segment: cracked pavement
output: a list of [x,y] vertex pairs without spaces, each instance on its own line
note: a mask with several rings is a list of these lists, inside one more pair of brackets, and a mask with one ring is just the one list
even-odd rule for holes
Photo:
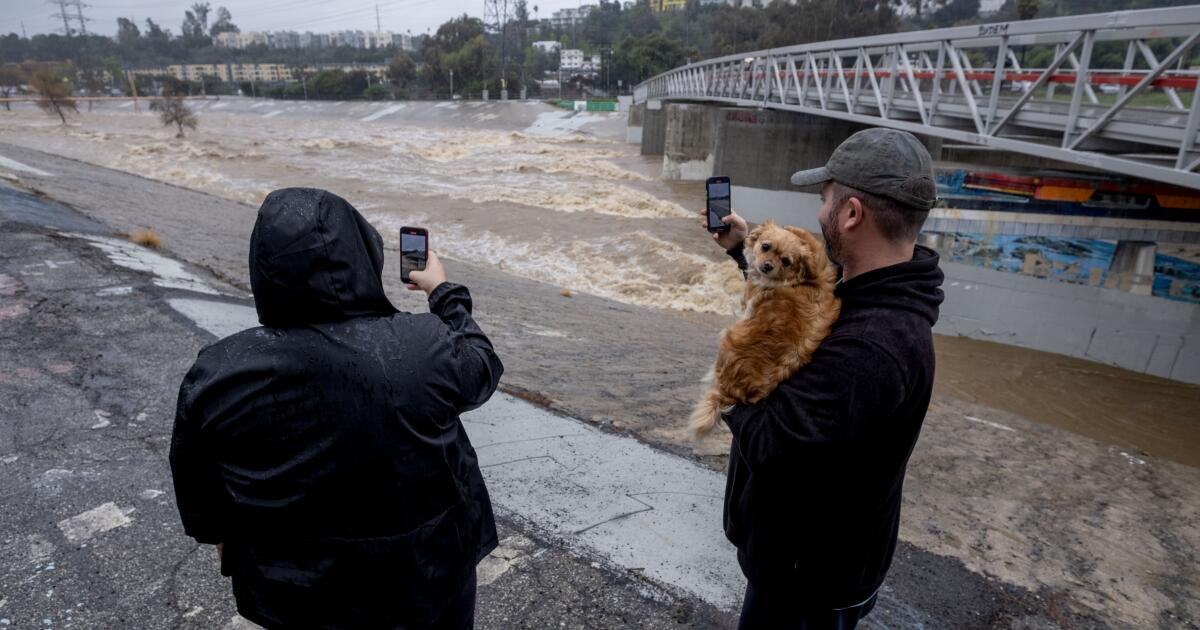
[[[0,419],[0,491],[5,509],[0,512],[0,628],[254,628],[236,615],[227,580],[220,576],[214,550],[184,537],[174,503],[167,458],[176,387],[200,347],[215,338],[169,306],[168,299],[196,296],[188,291],[157,286],[150,274],[117,266],[88,239],[62,236],[61,229],[111,236],[111,230],[56,204],[18,193],[0,184]],[[501,519],[501,547],[481,564],[477,628],[625,628],[728,627],[733,618],[704,601],[667,589],[584,550],[573,550]],[[203,279],[221,289],[230,305],[247,306],[241,292],[210,276]],[[35,209],[15,223],[9,210],[19,202]]]

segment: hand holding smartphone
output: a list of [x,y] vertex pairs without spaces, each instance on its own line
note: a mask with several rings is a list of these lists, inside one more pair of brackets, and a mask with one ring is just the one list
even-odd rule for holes
[[731,227],[722,220],[731,214],[731,192],[730,179],[725,176],[716,176],[706,179],[707,209],[707,229],[711,232],[727,232]]
[[425,269],[428,258],[428,232],[425,228],[404,226],[400,228],[400,245],[401,255],[400,266],[402,282],[407,285],[412,283],[410,271],[421,271]]

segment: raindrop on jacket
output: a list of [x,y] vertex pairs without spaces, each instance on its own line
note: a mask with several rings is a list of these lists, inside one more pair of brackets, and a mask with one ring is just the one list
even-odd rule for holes
[[484,403],[493,393],[504,368],[471,315],[471,300],[466,288],[445,282],[429,296],[430,314],[399,313],[386,298],[382,285],[383,243],[377,231],[345,200],[319,189],[285,189],[270,193],[260,209],[250,243],[250,275],[261,327],[246,330],[204,347],[180,388],[170,457],[177,502],[187,534],[202,543],[225,543],[221,573],[231,576],[240,614],[267,627],[423,628],[468,584],[476,563],[497,545],[492,507],[474,453],[458,415]]

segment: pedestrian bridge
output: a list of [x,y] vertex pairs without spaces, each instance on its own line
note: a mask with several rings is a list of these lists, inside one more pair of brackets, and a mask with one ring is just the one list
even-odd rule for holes
[[[1009,151],[1200,190],[1200,145],[1196,142],[1200,119],[1199,68],[1189,68],[1200,38],[1200,5],[1192,6],[987,24],[832,41],[750,52],[692,63],[651,78],[635,87],[634,102],[656,107],[660,101],[689,101],[797,112],[868,125],[889,127],[960,143]],[[1024,67],[1022,58],[1050,59],[1043,67]]]

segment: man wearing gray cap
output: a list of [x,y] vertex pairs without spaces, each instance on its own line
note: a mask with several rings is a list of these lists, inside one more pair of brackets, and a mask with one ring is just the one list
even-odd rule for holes
[[[836,293],[843,303],[840,317],[812,359],[759,404],[735,407],[723,417],[733,433],[723,520],[727,537],[738,549],[738,560],[748,580],[739,628],[851,629],[872,609],[896,547],[903,479],[930,401],[934,372],[933,328],[943,296],[937,253],[915,242],[936,196],[931,159],[925,147],[911,134],[877,127],[853,134],[834,151],[826,166],[795,173],[790,180],[797,186],[821,185],[820,224],[830,257],[843,271]],[[743,241],[748,232],[746,221],[734,213],[725,219],[732,229],[713,238],[745,269]]]

